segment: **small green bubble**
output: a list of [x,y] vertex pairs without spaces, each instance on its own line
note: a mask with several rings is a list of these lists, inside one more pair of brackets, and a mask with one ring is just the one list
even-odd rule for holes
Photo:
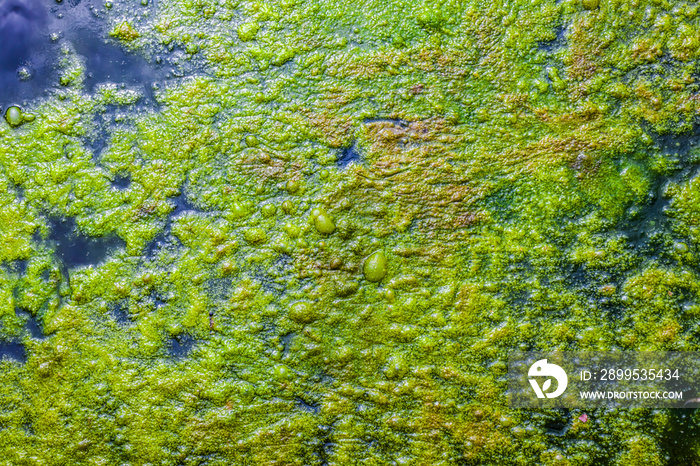
[[291,223],[287,223],[284,227],[285,232],[291,237],[294,238],[298,237],[300,235],[301,231],[299,227]]
[[267,235],[263,229],[259,228],[249,228],[244,234],[245,239],[248,243],[255,244],[263,243],[267,241]]
[[321,214],[316,218],[315,222],[315,226],[318,232],[324,234],[332,234],[335,230],[335,225],[332,218],[326,214]]
[[387,260],[385,254],[381,251],[377,251],[368,257],[363,264],[363,272],[366,279],[371,282],[379,282],[387,275]]
[[317,318],[310,304],[306,302],[295,302],[290,308],[289,317],[296,322],[301,323],[309,323],[313,322]]
[[247,215],[248,214],[248,210],[244,204],[236,202],[232,205],[231,210],[232,215],[237,218],[243,217]]
[[296,212],[296,206],[290,200],[286,200],[282,203],[281,207],[283,211],[287,214],[292,214]]
[[22,124],[23,121],[21,109],[16,106],[12,106],[7,109],[5,114],[5,118],[8,124],[13,127],[16,127]]
[[321,209],[314,209],[314,224],[316,229],[319,233],[328,235],[334,232],[336,227],[332,217],[323,210]]
[[245,141],[246,145],[250,147],[255,147],[258,145],[258,141],[256,137],[253,135],[248,135],[247,137],[246,135]]
[[270,203],[271,204],[266,204],[262,207],[261,211],[264,217],[271,217],[275,215],[277,211],[277,209],[275,205]]
[[273,374],[275,378],[280,379],[287,379],[291,377],[292,376],[292,372],[288,367],[281,365],[276,365],[274,369],[273,370]]
[[300,187],[300,185],[298,181],[294,180],[289,180],[286,185],[286,188],[289,193],[293,194],[298,192]]

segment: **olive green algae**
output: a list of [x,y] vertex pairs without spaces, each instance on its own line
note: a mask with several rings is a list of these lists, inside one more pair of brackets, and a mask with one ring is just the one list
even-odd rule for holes
[[[143,91],[107,84],[87,93],[85,63],[68,45],[63,49],[60,84],[49,96],[12,113],[0,127],[0,335],[22,340],[29,355],[25,364],[6,359],[0,362],[0,464],[282,464],[286,465],[409,464],[522,464],[577,465],[694,464],[699,456],[694,416],[647,410],[592,412],[584,424],[576,411],[523,412],[507,408],[503,379],[509,350],[697,350],[699,215],[697,116],[698,7],[693,2],[644,1],[426,2],[188,2],[171,0],[150,9],[120,1],[105,10],[105,35],[148,58],[170,45],[184,51],[204,72],[170,81],[153,92],[157,110],[139,108]],[[125,243],[102,261],[80,267],[62,263],[50,238],[51,218],[73,218],[80,233],[99,239],[116,235]],[[170,341],[185,334],[196,341],[186,358],[170,358]],[[41,322],[45,339],[30,336],[17,310],[27,311]],[[104,149],[95,155],[89,143],[101,136],[96,116],[110,116]],[[338,153],[350,146],[361,152],[363,163],[337,167]],[[117,175],[130,178],[125,190],[112,187]]]

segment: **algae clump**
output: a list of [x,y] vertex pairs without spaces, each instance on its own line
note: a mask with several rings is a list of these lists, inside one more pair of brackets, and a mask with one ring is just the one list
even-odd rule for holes
[[387,259],[385,255],[382,251],[377,251],[365,259],[363,266],[363,273],[366,279],[371,282],[379,282],[387,275]]
[[314,225],[317,231],[322,234],[327,235],[334,233],[336,226],[333,219],[325,210],[321,209],[315,209],[313,213],[314,221]]
[[24,121],[21,109],[16,106],[12,106],[7,109],[5,114],[5,118],[7,122],[10,126],[15,127],[20,126]]

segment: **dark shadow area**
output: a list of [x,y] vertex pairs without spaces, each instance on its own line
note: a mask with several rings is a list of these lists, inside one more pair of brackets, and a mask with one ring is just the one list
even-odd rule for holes
[[[669,176],[658,176],[653,179],[650,194],[647,198],[645,203],[634,205],[629,208],[626,216],[616,228],[627,236],[631,245],[636,248],[639,254],[656,259],[660,259],[660,253],[669,246],[664,244],[664,233],[672,233],[672,228],[666,211],[671,200],[663,195],[666,187],[669,182],[677,183],[689,180],[692,176],[697,176],[700,165],[700,125],[695,124],[691,132],[682,134],[669,134],[659,135],[647,129],[655,144],[654,151],[668,158],[675,159],[676,171]],[[686,242],[687,246],[692,247],[691,242]]]
[[697,421],[697,409],[669,409],[668,413],[670,420],[660,442],[661,447],[665,452],[669,462],[666,464],[677,466],[694,466],[698,464],[697,460],[698,448],[700,448],[700,428]]
[[102,237],[94,237],[86,236],[80,233],[77,229],[74,218],[67,218],[61,219],[53,218],[49,220],[51,232],[49,236],[49,240],[55,242],[55,248],[56,254],[66,268],[90,265],[96,265],[103,261],[111,251],[118,248],[122,248],[126,245],[123,240],[116,236]]
[[552,412],[546,414],[552,414],[553,417],[546,419],[544,423],[545,432],[549,435],[560,436],[564,436],[571,426],[571,418],[570,411],[567,407],[562,409],[552,410]]
[[317,404],[313,404],[308,402],[300,397],[296,397],[295,401],[298,408],[304,411],[314,414],[318,414],[320,411],[320,406]]
[[384,118],[379,117],[375,118],[367,118],[362,121],[366,124],[371,123],[388,122],[404,128],[408,127],[410,125],[411,121],[395,118]]

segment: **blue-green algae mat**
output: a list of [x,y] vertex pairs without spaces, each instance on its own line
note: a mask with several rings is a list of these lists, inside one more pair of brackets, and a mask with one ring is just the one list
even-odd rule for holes
[[647,465],[700,465],[699,433],[694,410],[596,410],[583,422],[579,410],[518,410],[507,407],[505,374],[508,351],[599,350],[698,350],[700,346],[700,125],[700,19],[698,2],[658,0],[329,1],[91,0],[0,0],[0,106],[0,457],[0,465]]

